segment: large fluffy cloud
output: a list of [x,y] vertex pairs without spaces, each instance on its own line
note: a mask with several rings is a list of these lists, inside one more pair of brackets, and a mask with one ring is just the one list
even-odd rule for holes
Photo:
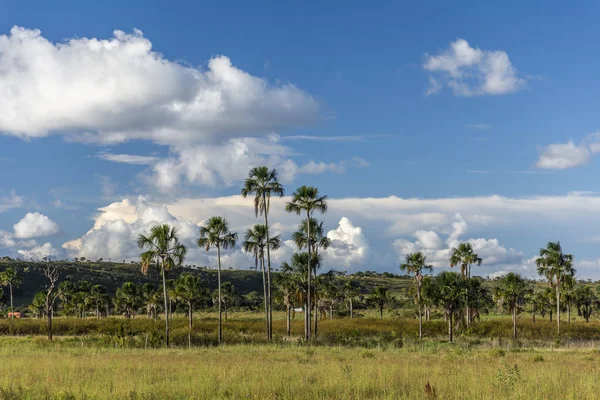
[[13,226],[14,232],[14,237],[20,239],[27,239],[52,235],[59,232],[59,228],[57,224],[45,215],[36,212],[34,213],[28,213],[17,223]]
[[494,51],[488,51],[471,47],[465,39],[458,39],[451,43],[449,49],[436,55],[427,54],[423,68],[433,74],[429,77],[430,85],[427,94],[437,93],[445,85],[451,88],[454,94],[459,96],[496,95],[515,92],[521,89],[525,84],[525,79],[519,77],[506,52],[498,50]]
[[116,31],[109,39],[77,38],[56,44],[43,37],[40,31],[15,27],[8,34],[0,36],[0,107],[0,132],[24,138],[42,137],[52,134],[62,134],[70,140],[112,145],[134,140],[146,140],[169,147],[169,156],[162,159],[152,155],[123,154],[108,151],[99,153],[98,157],[108,161],[148,166],[146,181],[163,190],[172,190],[184,178],[188,184],[213,185],[218,182],[227,185],[242,178],[251,165],[267,165],[281,169],[290,180],[297,173],[343,172],[349,166],[366,166],[364,159],[327,163],[313,160],[301,166],[292,160],[293,152],[279,142],[279,137],[272,133],[286,128],[314,123],[321,118],[321,107],[311,95],[291,84],[285,83],[272,84],[235,67],[229,58],[220,55],[209,60],[206,68],[184,65],[167,59],[152,49],[152,44],[138,29],[131,33]]
[[209,60],[207,70],[184,65],[168,60],[153,50],[151,42],[138,30],[130,34],[117,30],[110,39],[77,38],[61,43],[53,43],[42,36],[40,31],[14,27],[9,34],[0,36],[0,108],[4,111],[0,117],[0,131],[23,137],[45,136],[54,132],[80,132],[79,139],[104,143],[116,143],[134,139],[147,139],[169,144],[175,141],[187,143],[217,135],[233,135],[268,132],[290,125],[312,122],[317,118],[319,106],[311,96],[290,84],[274,86],[235,67],[227,57],[219,56]]

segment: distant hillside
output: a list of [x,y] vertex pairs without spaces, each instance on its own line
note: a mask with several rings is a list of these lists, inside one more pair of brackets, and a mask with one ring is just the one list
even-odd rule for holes
[[[151,269],[148,275],[143,275],[140,271],[140,265],[136,263],[94,262],[87,261],[83,262],[53,261],[61,267],[60,281],[87,281],[105,286],[110,294],[114,296],[115,290],[125,282],[148,283],[159,284],[160,277],[157,269]],[[0,260],[0,272],[9,266],[15,268],[23,279],[23,283],[19,288],[14,290],[14,301],[16,306],[29,305],[35,293],[45,288],[47,282],[41,271],[44,264],[40,262],[30,262],[15,260]],[[379,274],[372,272],[363,272],[354,276],[359,283],[363,294],[368,294],[377,286],[387,286],[393,294],[400,297],[407,297],[409,287],[411,283],[408,278],[387,273]],[[222,280],[232,282],[239,293],[243,295],[253,291],[262,292],[262,274],[253,270],[222,270]],[[217,273],[216,269],[183,267],[169,272],[168,279],[176,279],[182,272],[192,272],[200,274],[207,282],[211,290],[217,288]],[[348,279],[348,277],[340,277],[339,279]]]

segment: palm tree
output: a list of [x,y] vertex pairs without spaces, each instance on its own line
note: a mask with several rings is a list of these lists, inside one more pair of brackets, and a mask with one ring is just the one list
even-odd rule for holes
[[[305,317],[305,335],[306,333],[306,326],[307,324],[306,315],[308,307],[308,280],[309,252],[302,252],[300,253],[294,253],[291,258],[290,262],[282,262],[280,270],[282,275],[291,282],[289,284],[294,288],[293,301],[297,304],[302,304],[304,309]],[[319,258],[316,258],[313,253],[312,258],[312,263],[316,263],[320,262]]]
[[150,235],[139,234],[137,241],[138,247],[147,250],[141,254],[141,268],[143,274],[147,274],[150,265],[155,261],[162,274],[163,292],[165,315],[165,334],[166,346],[169,347],[169,310],[168,306],[169,300],[167,292],[166,273],[175,267],[181,266],[187,253],[187,248],[179,242],[178,233],[177,229],[166,224],[153,226],[150,230]]
[[448,333],[449,341],[453,342],[453,319],[454,313],[464,305],[465,281],[459,274],[452,272],[444,271],[439,274],[433,279],[425,281],[424,290],[425,296],[431,299],[433,303],[443,307],[448,323]]
[[[257,224],[252,228],[247,229],[244,236],[243,249],[244,251],[253,253],[255,260],[255,268],[257,268],[260,261],[263,281],[264,302],[266,317],[266,328],[267,340],[270,340],[272,335],[272,325],[270,321],[271,315],[270,314],[271,302],[269,298],[270,294],[270,290],[266,286],[271,283],[265,277],[265,248],[275,250],[279,249],[281,245],[280,235],[270,238],[267,225],[261,224]],[[266,246],[268,242],[270,246]]]
[[203,279],[199,276],[191,273],[183,273],[175,282],[174,289],[174,293],[178,301],[184,302],[188,310],[188,327],[191,332],[193,324],[193,307],[205,296]]
[[218,343],[222,343],[222,300],[221,269],[221,249],[226,250],[231,247],[235,246],[237,239],[237,233],[230,233],[229,224],[223,217],[217,216],[213,216],[207,221],[206,225],[200,228],[200,236],[197,242],[197,245],[204,248],[208,252],[212,246],[217,249],[218,268],[218,308],[219,312],[218,333]]
[[[306,248],[308,252],[309,246],[313,251],[314,255],[318,258],[319,253],[319,249],[327,249],[331,244],[331,240],[326,235],[323,221],[319,222],[314,218],[311,217],[309,221],[303,221],[298,227],[297,231],[292,234],[292,239],[300,250]],[[314,300],[315,315],[314,320],[314,336],[317,336],[318,324],[318,314],[317,310],[318,306],[316,298]],[[312,282],[314,288],[313,292],[318,293],[316,277],[318,264],[314,264],[312,270],[313,275]]]
[[523,306],[528,295],[532,293],[532,290],[527,280],[520,275],[510,272],[501,278],[499,286],[495,290],[495,294],[496,298],[507,304],[509,312],[512,312],[513,330],[513,339],[517,339],[516,318],[519,307]]
[[349,304],[350,318],[353,319],[353,312],[354,298],[360,294],[360,287],[357,281],[352,279],[348,279],[344,284],[343,289],[343,293]]
[[18,275],[14,268],[9,267],[4,270],[0,275],[0,285],[9,287],[10,304],[11,312],[11,321],[14,317],[13,296],[13,287],[18,287],[22,283],[22,279]]
[[[471,265],[476,264],[480,266],[483,260],[474,252],[470,243],[460,243],[458,247],[451,250],[450,267],[460,266],[461,270],[461,276],[464,278],[471,279]],[[470,325],[471,319],[469,303],[467,298],[466,310],[467,318],[467,329]]]
[[[307,237],[312,237],[310,231],[310,222],[312,214],[316,211],[323,213],[327,212],[327,196],[320,196],[317,187],[300,186],[292,195],[292,199],[285,205],[286,212],[293,212],[300,216],[302,211],[306,212]],[[307,257],[308,266],[307,273],[307,307],[305,315],[305,339],[309,340],[311,336],[311,276],[312,270],[311,265],[312,257]],[[310,241],[307,244],[307,252],[312,255],[312,247]]]
[[177,300],[186,304],[188,309],[188,348],[191,348],[191,336],[193,324],[193,306],[199,302],[204,296],[204,282],[200,276],[189,273],[183,273],[175,283],[174,288],[174,293]]
[[[281,273],[275,276],[276,285],[278,286],[281,297],[282,302],[286,308],[286,331],[288,338],[291,333],[291,310],[294,305],[294,299],[296,292],[297,288],[293,278],[291,278],[290,273]],[[286,272],[290,272],[287,269]]]
[[117,289],[114,300],[115,308],[122,312],[126,318],[134,318],[142,303],[141,288],[133,282],[127,282]]
[[405,263],[400,265],[400,269],[410,275],[414,275],[415,283],[415,288],[417,296],[417,303],[419,311],[419,339],[422,339],[422,316],[423,314],[421,304],[421,290],[423,278],[423,271],[432,271],[432,266],[427,264],[426,263],[426,255],[425,257],[421,251],[416,253],[408,254],[405,259]]
[[596,295],[592,290],[591,286],[579,286],[576,291],[576,303],[578,315],[582,316],[588,323],[592,314],[594,305],[598,304],[598,299]]
[[576,282],[577,284],[575,277],[571,275],[566,275],[561,290],[561,301],[566,304],[567,312],[567,318],[569,325],[571,322],[571,306],[576,300],[576,291],[577,287]]
[[369,297],[369,301],[377,305],[379,309],[380,315],[380,319],[383,319],[383,311],[384,307],[388,302],[392,300],[392,298],[389,293],[388,289],[384,287],[379,286],[374,289],[373,294]]
[[221,301],[222,301],[225,313],[225,322],[228,318],[228,310],[231,306],[235,304],[235,303],[238,298],[238,294],[234,285],[230,282],[224,282],[222,286],[222,296]]
[[560,298],[561,286],[567,276],[574,276],[576,272],[572,265],[574,257],[570,254],[564,254],[561,247],[560,242],[548,242],[546,248],[540,249],[539,258],[535,260],[538,274],[546,278],[550,285],[554,286],[556,293],[556,306],[557,328],[557,332],[560,333]]
[[[250,195],[254,194],[254,202],[255,216],[263,215],[266,229],[266,242],[270,244],[268,217],[271,196],[275,196],[284,197],[284,188],[278,181],[278,172],[274,169],[270,170],[265,166],[260,166],[250,170],[248,177],[244,182],[244,186],[241,190],[241,195],[245,198]],[[268,339],[272,340],[272,315],[271,292],[271,267],[270,250],[267,246],[267,285],[268,307]]]
[[89,298],[91,302],[95,307],[96,318],[100,318],[101,314],[107,311],[108,305],[110,298],[105,287],[99,284],[91,286]]
[[158,317],[158,311],[162,297],[159,289],[158,291],[153,284],[149,283],[142,284],[142,296],[144,305],[146,308],[147,319],[153,318],[156,321]]

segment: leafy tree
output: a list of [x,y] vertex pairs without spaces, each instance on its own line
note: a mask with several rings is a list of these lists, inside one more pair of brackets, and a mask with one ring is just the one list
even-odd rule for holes
[[424,256],[422,252],[418,252],[406,255],[404,263],[400,265],[400,269],[410,275],[414,275],[414,281],[417,298],[417,303],[419,311],[419,339],[422,339],[422,321],[423,313],[421,301],[421,289],[424,275],[423,274],[424,271],[432,271],[432,266],[426,263],[426,256]]
[[247,229],[244,236],[243,250],[253,254],[255,258],[255,269],[260,261],[263,281],[264,303],[266,318],[266,328],[267,340],[271,339],[272,334],[271,330],[272,326],[270,319],[272,315],[271,308],[271,302],[269,298],[270,294],[270,278],[266,278],[265,273],[265,250],[267,247],[272,250],[276,250],[280,248],[281,244],[281,240],[279,235],[270,238],[267,225],[258,224],[251,228]]
[[495,295],[500,301],[504,302],[508,306],[508,310],[512,313],[513,329],[513,339],[517,339],[516,319],[519,307],[523,306],[527,297],[532,291],[528,281],[520,275],[512,272],[502,277],[500,281],[500,285],[495,289]]
[[[460,266],[461,276],[464,278],[471,279],[471,266],[476,264],[480,267],[482,260],[474,251],[470,243],[460,243],[458,247],[452,248],[450,260],[450,267]],[[470,325],[471,319],[471,312],[468,300],[466,304],[467,324],[467,329]]]
[[138,247],[147,250],[141,254],[142,273],[147,274],[150,265],[155,261],[162,274],[164,306],[165,310],[165,336],[166,346],[169,347],[169,328],[168,299],[166,279],[166,273],[175,267],[181,266],[187,253],[187,248],[179,242],[177,229],[166,224],[151,227],[150,235],[139,234],[137,241]]
[[[274,169],[270,170],[265,166],[260,166],[250,170],[248,177],[244,182],[244,186],[241,190],[241,195],[245,198],[250,195],[254,195],[254,202],[255,216],[261,215],[264,216],[264,225],[266,228],[266,243],[271,243],[269,233],[268,212],[269,214],[271,196],[275,196],[284,197],[284,189],[278,180],[278,172]],[[272,315],[271,292],[271,267],[270,248],[268,245],[266,249],[267,259],[267,275],[268,319],[268,339],[272,340]]]
[[221,268],[221,249],[226,250],[231,247],[235,246],[237,239],[237,233],[230,232],[229,225],[227,221],[222,217],[217,216],[209,218],[206,225],[200,228],[200,237],[197,242],[197,246],[205,248],[207,252],[213,247],[217,249],[218,269],[218,308],[219,312],[218,333],[218,343],[222,343],[222,299]]
[[556,294],[556,306],[557,328],[557,332],[560,333],[560,301],[561,287],[567,276],[574,276],[576,272],[572,265],[574,257],[570,254],[564,254],[561,247],[560,242],[549,242],[545,248],[540,249],[539,256],[536,260],[537,271],[539,275],[543,276],[554,287]]
[[162,298],[162,294],[154,285],[149,283],[142,284],[141,292],[143,305],[145,306],[147,318],[152,318],[156,321],[158,317],[158,312]]
[[22,282],[21,276],[19,276],[14,268],[8,267],[4,271],[0,273],[0,285],[4,286],[9,288],[10,303],[11,313],[11,321],[14,317],[13,296],[13,287],[18,288]]
[[[286,211],[295,213],[299,216],[302,212],[306,212],[307,236],[311,238],[310,227],[310,221],[313,213],[317,211],[323,213],[327,212],[327,196],[320,196],[317,188],[305,186],[301,186],[293,193],[291,201],[286,203]],[[307,306],[305,314],[305,339],[309,340],[311,336],[311,279],[312,269],[311,265],[312,257],[307,257],[308,266],[307,269]],[[310,241],[306,249],[309,254],[313,254]]]
[[561,292],[560,299],[562,303],[566,305],[567,313],[567,320],[570,325],[571,321],[571,306],[576,300],[576,292],[577,286],[575,277],[571,275],[566,275],[561,288]]
[[385,305],[389,303],[392,299],[388,289],[384,287],[378,286],[374,290],[370,297],[369,296],[369,301],[377,306],[379,310],[380,315],[380,319],[383,319],[383,310]]
[[439,274],[433,279],[426,281],[423,288],[427,298],[432,299],[433,303],[443,308],[448,322],[448,333],[449,341],[453,342],[453,316],[465,303],[466,282],[459,274],[452,272],[444,271]]

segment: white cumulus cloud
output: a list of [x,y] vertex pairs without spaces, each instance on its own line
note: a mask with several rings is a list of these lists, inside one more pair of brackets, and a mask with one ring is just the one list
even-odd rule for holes
[[40,246],[35,247],[28,250],[18,250],[18,252],[25,260],[31,259],[36,260],[40,260],[46,257],[55,257],[58,255],[58,251],[50,244],[52,243],[47,242]]
[[58,224],[46,216],[36,212],[34,213],[28,213],[18,222],[13,226],[15,238],[23,239],[27,239],[52,235],[59,232]]
[[429,79],[430,84],[426,94],[433,94],[439,92],[445,85],[452,89],[454,94],[460,96],[497,95],[516,92],[525,86],[526,80],[519,77],[506,52],[500,50],[489,51],[471,47],[465,39],[458,39],[450,44],[450,48],[436,55],[427,54],[425,60],[423,68],[433,74]]

